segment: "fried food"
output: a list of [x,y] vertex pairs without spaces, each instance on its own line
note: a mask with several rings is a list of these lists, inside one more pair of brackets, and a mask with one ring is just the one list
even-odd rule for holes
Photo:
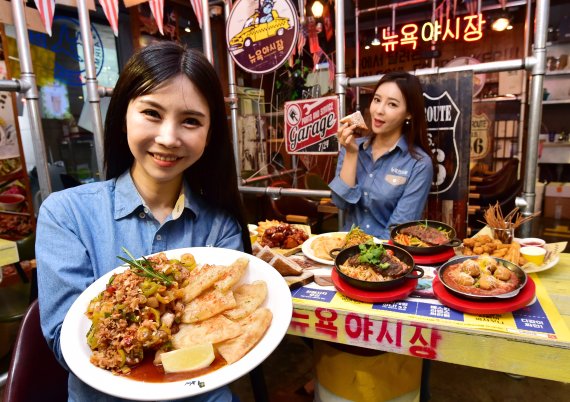
[[463,239],[463,247],[462,254],[467,256],[470,255],[489,255],[493,257],[501,258],[519,265],[521,261],[520,248],[520,244],[516,242],[508,243],[502,243],[499,239],[494,239],[487,235],[480,235],[475,237]]
[[216,349],[225,360],[230,364],[240,359],[262,338],[271,323],[272,317],[272,312],[266,308],[260,308],[239,322],[243,329],[243,333],[237,337],[223,342],[216,345]]
[[200,268],[192,270],[190,274],[189,283],[183,290],[183,301],[187,303],[194,299],[204,291],[216,283],[224,275],[224,271],[228,268],[226,266],[205,264],[200,267]]
[[245,272],[249,261],[246,257],[239,258],[227,267],[226,268],[222,276],[215,285],[216,288],[223,292],[230,290],[241,278]]
[[244,331],[238,323],[231,320],[220,314],[203,321],[191,324],[181,324],[178,332],[172,336],[172,344],[175,349],[185,348],[202,343],[218,343],[238,336]]
[[368,128],[360,111],[356,111],[356,112],[346,116],[340,120],[340,123],[343,124],[347,123],[350,125],[355,125],[359,129],[368,130]]
[[[236,307],[225,311],[222,314],[226,317],[232,320],[236,320],[244,318],[251,314],[254,311],[263,303],[267,295],[267,284],[263,281],[256,281],[250,284],[245,284],[240,286],[234,291],[234,295],[236,302]],[[221,341],[217,341],[216,343]]]
[[192,323],[207,319],[236,306],[236,301],[231,291],[223,292],[216,288],[211,288],[200,295],[187,304],[182,315],[182,323]]

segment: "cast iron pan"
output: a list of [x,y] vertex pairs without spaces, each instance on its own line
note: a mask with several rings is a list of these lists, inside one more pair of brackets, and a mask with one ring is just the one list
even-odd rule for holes
[[[451,247],[456,247],[461,245],[462,241],[456,237],[456,232],[454,228],[442,222],[429,220],[422,220],[420,221],[412,221],[390,227],[390,237],[393,244],[402,248],[414,255],[429,255],[438,254],[446,251]],[[446,243],[441,245],[426,247],[421,247],[404,245],[396,241],[395,238],[402,229],[416,225],[426,225],[435,228],[442,228],[449,231],[449,241]]]
[[443,264],[437,271],[438,278],[449,292],[459,297],[482,301],[495,301],[497,300],[511,298],[517,295],[527,282],[527,275],[522,268],[510,261],[495,257],[492,257],[499,263],[514,273],[519,279],[519,285],[512,291],[507,293],[496,295],[477,295],[455,289],[448,284],[443,278],[443,275],[447,269],[452,266],[471,259],[476,260],[484,256],[464,256],[462,257],[456,257]]
[[[366,281],[353,278],[343,273],[338,267],[344,263],[348,258],[360,253],[359,245],[352,246],[344,249],[338,253],[334,259],[334,268],[342,280],[357,288],[365,290],[380,290],[378,291],[389,289],[402,285],[405,280],[410,279],[418,279],[423,277],[424,273],[423,269],[415,266],[412,256],[406,251],[399,247],[387,244],[381,244],[387,250],[392,250],[395,256],[410,267],[408,271],[401,277],[391,280],[379,282],[377,281]],[[331,251],[332,256],[333,251]]]

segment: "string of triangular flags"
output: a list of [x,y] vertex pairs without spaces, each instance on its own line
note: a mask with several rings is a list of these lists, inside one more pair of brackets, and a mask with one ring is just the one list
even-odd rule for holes
[[[52,27],[56,0],[34,0],[36,7],[40,14],[40,18],[48,35],[52,37]],[[119,0],[99,0],[105,15],[113,31],[115,36],[118,36]],[[163,21],[164,15],[164,0],[148,0],[150,8],[160,33],[164,35],[163,29],[164,25]],[[197,18],[200,28],[202,28],[203,14],[201,0],[190,0],[191,5]]]

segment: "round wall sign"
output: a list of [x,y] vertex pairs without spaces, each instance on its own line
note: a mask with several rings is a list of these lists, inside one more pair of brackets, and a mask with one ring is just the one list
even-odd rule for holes
[[288,0],[239,0],[234,5],[230,13],[226,28],[226,41],[231,57],[243,69],[252,73],[262,74],[274,71],[287,61],[297,43],[299,22],[296,10],[292,3]]

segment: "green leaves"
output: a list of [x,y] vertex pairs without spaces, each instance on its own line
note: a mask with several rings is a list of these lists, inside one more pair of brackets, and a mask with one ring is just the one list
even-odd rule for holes
[[372,264],[381,269],[385,269],[389,267],[389,263],[381,263],[382,257],[385,255],[386,251],[381,244],[375,244],[373,240],[369,240],[368,242],[359,245],[360,253],[359,262]]
[[132,269],[134,273],[140,276],[148,278],[162,283],[169,286],[173,283],[173,280],[168,276],[154,269],[150,261],[143,257],[141,259],[137,260],[126,248],[122,247],[122,249],[125,253],[131,259],[127,259],[117,255],[118,258],[129,265]]

